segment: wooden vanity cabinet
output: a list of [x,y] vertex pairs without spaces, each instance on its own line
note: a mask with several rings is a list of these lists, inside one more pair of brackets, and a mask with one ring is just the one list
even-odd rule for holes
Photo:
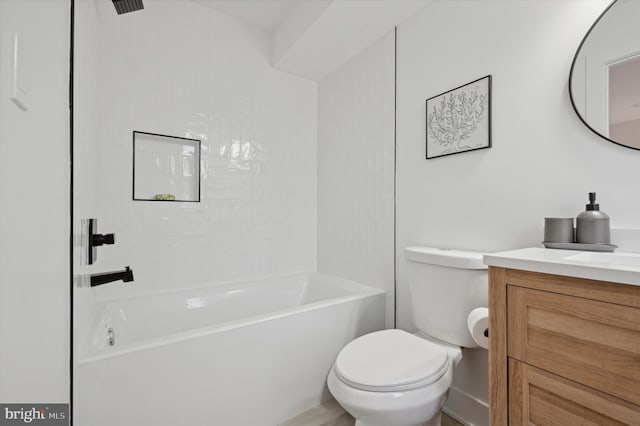
[[560,426],[605,425],[640,425],[640,286],[620,284],[496,267],[489,267],[490,363],[490,418],[492,426],[513,425],[556,425]]

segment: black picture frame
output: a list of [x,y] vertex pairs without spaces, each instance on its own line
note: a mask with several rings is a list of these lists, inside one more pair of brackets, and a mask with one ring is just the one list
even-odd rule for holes
[[492,144],[491,131],[491,103],[492,75],[487,75],[429,98],[425,101],[426,107],[426,159],[428,160],[456,154],[490,148]]
[[[133,130],[132,134],[133,143],[132,176],[132,200],[135,201],[171,202],[201,202],[201,148],[202,142],[198,139],[175,136],[149,132]],[[145,135],[154,137],[188,141],[194,143],[196,150],[196,160],[195,162],[197,170],[195,174],[197,177],[197,199],[192,200],[178,199],[177,198],[172,200],[151,198],[136,198],[136,135]]]

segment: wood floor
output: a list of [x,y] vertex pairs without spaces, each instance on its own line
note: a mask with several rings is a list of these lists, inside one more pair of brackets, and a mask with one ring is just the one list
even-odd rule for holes
[[[329,400],[320,405],[300,414],[296,417],[292,418],[278,426],[354,426],[355,420],[334,400]],[[463,426],[447,415],[443,414],[442,421],[442,426]]]

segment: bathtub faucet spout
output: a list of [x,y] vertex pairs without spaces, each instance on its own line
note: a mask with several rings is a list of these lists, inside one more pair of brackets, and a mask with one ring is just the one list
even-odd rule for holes
[[127,265],[124,270],[120,271],[116,271],[96,274],[91,275],[90,279],[91,281],[91,287],[93,287],[108,283],[115,281],[121,280],[124,282],[129,282],[134,281],[133,272]]

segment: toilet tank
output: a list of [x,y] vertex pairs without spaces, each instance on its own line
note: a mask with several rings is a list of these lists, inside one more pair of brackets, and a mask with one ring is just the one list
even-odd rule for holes
[[488,283],[487,266],[483,264],[483,253],[425,247],[406,247],[405,251],[408,279],[411,297],[414,325],[424,334],[455,345],[466,347],[478,347],[467,328],[467,316],[475,307],[488,307]]

